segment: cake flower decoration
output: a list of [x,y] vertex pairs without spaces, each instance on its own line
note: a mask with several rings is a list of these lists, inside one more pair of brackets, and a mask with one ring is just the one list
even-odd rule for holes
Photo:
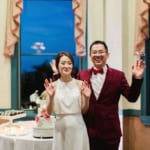
[[42,117],[46,119],[46,120],[50,119],[50,116],[47,111],[46,108],[42,108],[40,112],[41,113],[35,116],[35,121],[38,122],[40,121],[40,117]]
[[35,117],[35,121],[38,122],[39,122],[40,118],[37,114]]
[[38,122],[40,121],[40,117],[43,117],[48,120],[49,118],[50,120],[50,116],[47,111],[46,108],[42,108],[40,112],[41,113],[35,116],[35,121]]
[[46,108],[42,108],[41,112],[42,116],[46,118],[47,119],[51,118],[50,117],[50,115],[48,113]]

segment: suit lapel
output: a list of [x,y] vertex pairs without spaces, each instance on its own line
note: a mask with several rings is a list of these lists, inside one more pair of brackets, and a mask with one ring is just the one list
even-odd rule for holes
[[93,97],[92,100],[92,101],[96,101],[96,97],[94,91],[92,87],[92,84],[90,79],[91,79],[92,72],[92,68],[91,68],[87,70],[86,76],[86,80],[89,84],[93,94],[94,99]]
[[85,77],[84,77],[86,81],[90,84],[91,84],[90,80],[92,73],[92,68],[91,68],[87,70]]
[[111,84],[112,76],[113,78],[112,74],[112,70],[107,64],[107,69],[108,67],[105,80],[101,91],[99,95],[99,98],[97,99],[101,99],[102,96],[106,93],[107,89],[109,89]]
[[[107,64],[107,69],[108,67],[105,80],[101,91],[99,95],[98,101],[99,100],[104,96],[102,95],[106,94],[107,89],[109,89],[111,84],[112,76],[113,78],[112,74],[112,70]],[[85,79],[90,85],[92,90],[93,95],[94,95],[96,101],[96,97],[94,93],[90,79],[92,74],[92,68],[91,68],[89,69],[88,69],[86,74]]]

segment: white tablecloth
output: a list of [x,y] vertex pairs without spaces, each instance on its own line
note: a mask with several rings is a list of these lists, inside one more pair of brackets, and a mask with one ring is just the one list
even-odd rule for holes
[[53,142],[53,138],[47,139],[38,138],[34,138],[32,135],[32,133],[28,133],[24,135],[10,135],[0,134],[0,150],[53,150],[54,148]]
[[22,136],[8,136],[0,135],[0,144],[1,150],[53,150],[53,139],[41,139],[33,138],[32,135]]

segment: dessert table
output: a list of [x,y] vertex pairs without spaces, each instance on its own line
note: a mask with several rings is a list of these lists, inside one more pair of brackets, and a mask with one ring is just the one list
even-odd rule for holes
[[54,149],[53,138],[46,139],[40,138],[34,138],[32,135],[32,129],[34,122],[32,121],[23,121],[16,124],[14,125],[22,125],[22,128],[14,129],[12,131],[12,129],[6,132],[4,128],[0,130],[0,149],[5,150],[52,150]]

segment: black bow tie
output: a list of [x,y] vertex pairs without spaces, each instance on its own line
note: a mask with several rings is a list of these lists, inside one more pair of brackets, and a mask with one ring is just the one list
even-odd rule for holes
[[95,70],[97,69],[92,69],[92,71],[95,75],[99,73],[102,74],[104,73],[103,69]]

